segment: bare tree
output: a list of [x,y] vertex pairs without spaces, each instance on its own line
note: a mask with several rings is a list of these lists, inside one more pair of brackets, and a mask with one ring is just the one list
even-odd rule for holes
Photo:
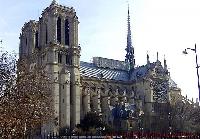
[[173,94],[172,97],[171,110],[170,108],[171,113],[170,118],[172,129],[172,131],[177,132],[199,132],[200,128],[199,129],[200,119],[199,117],[200,113],[200,109],[199,105],[198,105],[191,101],[179,94]]
[[37,66],[35,65],[31,70],[28,61],[24,59],[17,62],[17,70],[16,67],[16,57],[11,56],[7,53],[2,52],[0,56],[0,98],[0,135],[4,138],[20,138],[28,133],[32,132],[32,130],[41,126],[45,122],[51,118],[53,113],[51,89],[50,90],[51,83],[46,72],[43,67]]

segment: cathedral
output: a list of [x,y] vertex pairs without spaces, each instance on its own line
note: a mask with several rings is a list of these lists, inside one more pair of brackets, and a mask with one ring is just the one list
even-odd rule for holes
[[[74,129],[77,124],[80,124],[80,122],[89,111],[96,112],[102,117],[102,120],[111,125],[128,130],[137,125],[133,117],[148,115],[151,117],[142,124],[150,127],[154,125],[157,117],[160,113],[161,105],[168,105],[170,101],[170,93],[180,93],[180,90],[170,76],[167,66],[166,58],[164,61],[164,65],[162,65],[158,58],[158,52],[157,55],[157,59],[154,63],[149,61],[149,56],[147,53],[147,61],[145,65],[139,66],[135,66],[134,46],[132,46],[129,8],[128,11],[128,28],[125,60],[123,61],[98,57],[93,57],[93,61],[91,63],[80,61],[81,51],[81,47],[78,40],[78,28],[79,22],[74,8],[60,5],[55,0],[43,11],[39,21],[31,20],[22,27],[22,31],[20,35],[20,44],[19,48],[20,58],[28,57],[30,62],[30,67],[34,67],[34,65],[44,65],[53,83],[52,88],[52,92],[54,100],[53,104],[55,112],[54,114],[55,119],[42,127],[42,132],[54,132],[58,133],[62,130],[69,128]],[[128,111],[128,118],[120,120],[120,115],[115,117],[115,109],[117,105],[123,108],[121,115],[124,115],[123,110]]]

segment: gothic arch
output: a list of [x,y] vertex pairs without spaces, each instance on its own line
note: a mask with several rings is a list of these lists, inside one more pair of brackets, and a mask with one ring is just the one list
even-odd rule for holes
[[90,85],[90,90],[91,96],[95,96],[96,94],[96,84],[95,84],[91,82]]
[[69,41],[70,43],[69,39],[70,35],[69,36],[70,31],[69,22],[67,18],[65,21],[65,45],[68,45],[69,47]]
[[57,42],[60,43],[61,43],[61,36],[62,38],[61,33],[61,19],[62,18],[58,17],[57,22]]
[[38,38],[39,39],[38,35],[38,31],[36,31],[35,34],[35,48],[38,48],[39,47],[39,43],[37,42],[39,42]]
[[82,95],[85,96],[88,94],[89,84],[87,82],[83,82],[82,85]]
[[108,96],[114,96],[115,95],[115,91],[113,90],[115,90],[113,86],[111,85],[109,85],[108,88]]

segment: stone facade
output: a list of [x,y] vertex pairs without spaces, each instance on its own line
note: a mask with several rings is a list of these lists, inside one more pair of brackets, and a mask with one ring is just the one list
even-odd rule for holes
[[[57,132],[69,128],[73,129],[75,125],[80,123],[86,113],[90,111],[96,112],[102,115],[102,119],[115,127],[114,121],[113,110],[116,106],[122,106],[127,110],[129,110],[130,119],[122,120],[119,128],[130,129],[135,122],[133,118],[144,114],[153,116],[156,115],[156,111],[155,104],[167,104],[170,100],[169,93],[175,91],[180,91],[170,77],[167,68],[166,59],[163,67],[158,59],[155,63],[150,63],[148,54],[147,57],[147,64],[140,67],[135,67],[134,51],[130,40],[127,40],[127,53],[125,61],[120,61],[98,57],[94,57],[92,63],[82,62],[80,60],[80,54],[81,48],[78,44],[78,26],[79,22],[74,9],[60,5],[53,1],[50,6],[45,9],[37,22],[32,20],[24,24],[20,38],[20,46],[19,48],[20,58],[28,58],[30,62],[30,66],[34,66],[36,64],[45,66],[53,83],[52,87],[54,99],[55,119],[42,127],[43,132]],[[129,26],[128,39],[131,39],[130,34],[130,18],[128,14]],[[150,120],[145,124],[150,126],[152,121]]]

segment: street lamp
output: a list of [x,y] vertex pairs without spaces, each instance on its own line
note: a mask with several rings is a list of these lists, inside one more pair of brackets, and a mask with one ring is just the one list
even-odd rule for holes
[[198,83],[199,97],[199,101],[200,99],[200,88],[199,77],[199,73],[198,69],[200,66],[198,64],[198,59],[197,52],[196,45],[195,43],[195,48],[194,49],[190,48],[186,48],[183,52],[183,54],[188,54],[187,50],[191,50],[195,52],[196,56],[196,65],[197,73]]

